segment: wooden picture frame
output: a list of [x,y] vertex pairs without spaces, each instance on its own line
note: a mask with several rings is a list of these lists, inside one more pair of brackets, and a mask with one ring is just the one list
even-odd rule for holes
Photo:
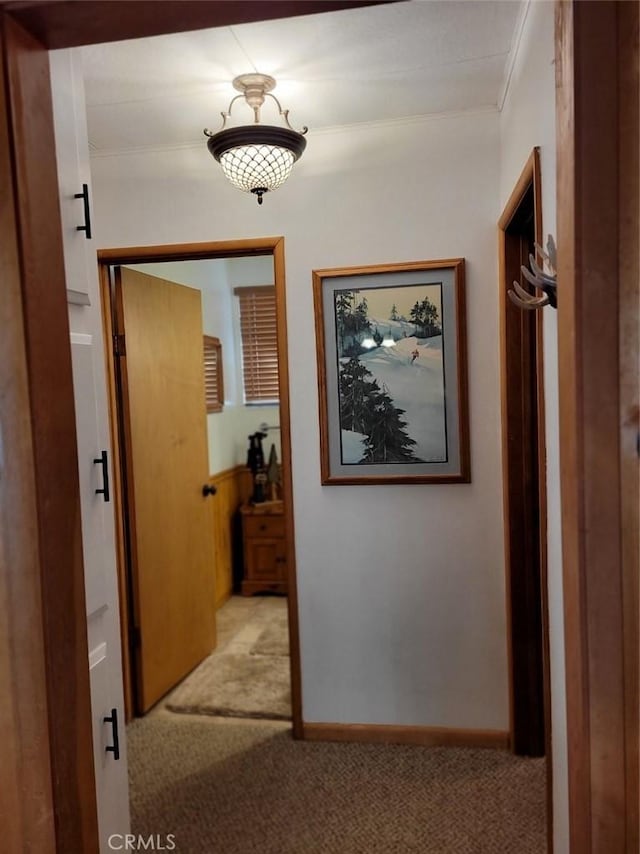
[[470,466],[464,273],[464,258],[313,271],[320,419],[321,480],[323,484],[432,483],[470,483]]

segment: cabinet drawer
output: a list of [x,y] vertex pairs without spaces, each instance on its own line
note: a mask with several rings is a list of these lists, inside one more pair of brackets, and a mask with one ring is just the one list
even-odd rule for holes
[[244,529],[246,537],[266,537],[275,538],[284,537],[284,516],[273,516],[263,515],[261,516],[244,516]]

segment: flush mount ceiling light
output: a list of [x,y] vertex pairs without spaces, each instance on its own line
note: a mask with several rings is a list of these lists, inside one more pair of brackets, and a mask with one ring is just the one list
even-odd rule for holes
[[[212,155],[220,164],[225,175],[234,186],[246,192],[251,192],[257,196],[258,204],[262,204],[264,194],[281,186],[288,177],[294,164],[301,156],[307,144],[303,135],[309,130],[305,126],[300,133],[291,128],[288,118],[289,110],[283,110],[278,100],[271,92],[277,83],[273,77],[256,73],[239,75],[233,81],[234,88],[242,93],[232,99],[226,112],[222,112],[223,122],[221,129],[215,133],[205,129],[204,134],[209,137],[207,146]],[[237,127],[225,128],[234,102],[243,97],[254,113],[254,124]],[[286,126],[260,124],[260,110],[267,96],[273,99]]]

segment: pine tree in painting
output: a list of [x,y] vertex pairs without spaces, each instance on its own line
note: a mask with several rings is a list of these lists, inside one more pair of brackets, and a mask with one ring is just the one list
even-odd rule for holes
[[381,392],[374,396],[370,402],[371,411],[369,420],[370,430],[368,437],[368,445],[365,461],[370,462],[387,462],[418,461],[413,452],[412,447],[417,443],[406,434],[407,422],[400,417],[405,410],[395,407],[385,388]]
[[393,321],[397,321],[399,318],[396,305],[395,302],[392,306],[389,319]]
[[368,306],[366,297],[356,304],[356,291],[338,291],[335,296],[335,310],[337,335],[341,356],[349,355],[356,356],[363,351],[360,344],[362,337],[371,330],[371,325],[368,319]]
[[420,307],[421,311],[421,320],[424,337],[432,337],[433,335],[440,334],[441,330],[439,326],[439,317],[437,307],[426,297],[422,302]]
[[410,320],[414,323],[415,327],[415,335],[418,336],[420,331],[421,323],[421,311],[420,304],[417,300],[410,312]]
[[410,318],[415,326],[415,334],[417,337],[426,338],[441,334],[441,330],[438,309],[427,297],[420,302],[416,301],[410,312]]
[[351,315],[354,296],[353,292],[349,291],[338,291],[335,300],[335,307],[337,326],[337,332],[341,347],[341,351],[344,351],[345,345],[345,336],[347,332],[347,327],[348,323],[347,318]]
[[368,370],[357,358],[353,357],[341,367],[340,376],[340,422],[343,429],[367,435],[366,412],[366,402],[369,397],[378,390],[379,386]]
[[356,307],[355,314],[356,322],[355,320],[356,332],[358,332],[370,329],[370,324],[368,320],[368,303],[366,297],[360,301]]
[[408,461],[420,461],[414,455],[412,448],[416,443],[406,432],[407,423],[400,416],[404,414],[404,410],[396,408],[386,390],[381,388],[371,373],[355,356],[342,366],[340,374],[340,428],[366,435],[364,462],[371,463]]

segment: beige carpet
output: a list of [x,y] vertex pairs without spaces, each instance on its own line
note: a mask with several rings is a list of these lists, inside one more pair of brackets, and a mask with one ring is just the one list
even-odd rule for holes
[[245,599],[234,597],[217,613],[219,636],[217,650],[203,662],[167,697],[164,706],[172,712],[281,720],[289,720],[291,715],[290,672],[286,599],[272,597]]
[[133,832],[139,834],[174,834],[177,854],[410,854],[543,854],[546,849],[544,760],[518,759],[502,751],[292,742],[287,726],[277,723],[177,716],[162,712],[134,722],[128,730]]
[[253,655],[282,656],[289,656],[288,620],[286,614],[275,612],[267,623],[249,653]]

